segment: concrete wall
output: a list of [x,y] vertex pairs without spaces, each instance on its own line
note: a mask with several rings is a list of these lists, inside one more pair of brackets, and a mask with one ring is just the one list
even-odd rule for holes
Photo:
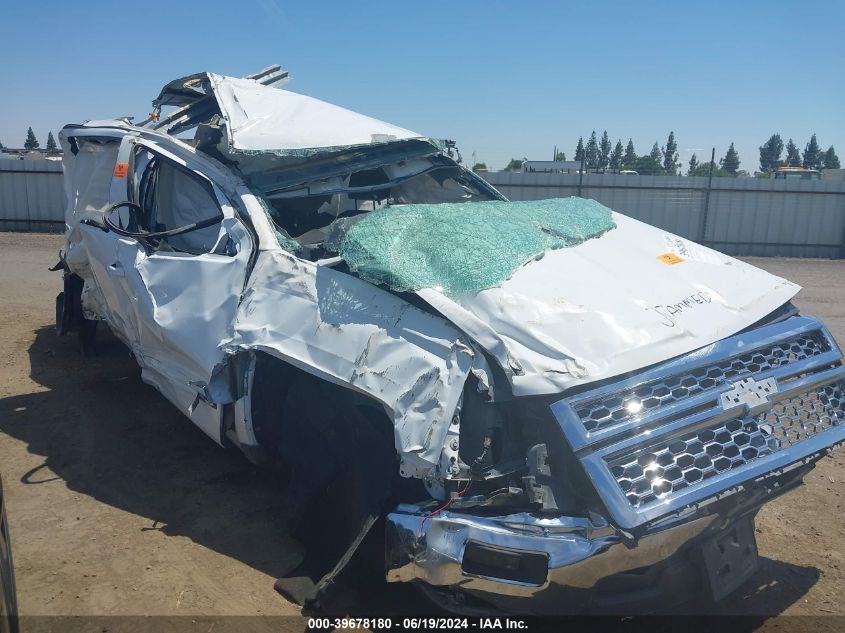
[[591,174],[561,174],[495,172],[480,175],[512,200],[526,200],[579,195],[579,181],[581,196],[594,199],[617,211],[732,255],[742,255],[841,258],[845,257],[845,182],[825,180],[785,180],[738,178],[714,178],[708,191],[708,178],[692,177],[639,176]]
[[61,232],[64,227],[65,196],[63,189],[62,165],[60,161],[39,160],[0,159],[0,231],[42,231]]

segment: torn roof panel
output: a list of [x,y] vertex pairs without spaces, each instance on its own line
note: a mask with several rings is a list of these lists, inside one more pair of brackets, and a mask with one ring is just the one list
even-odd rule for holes
[[324,151],[336,148],[423,137],[419,134],[308,96],[263,85],[257,81],[209,74],[217,102],[227,122],[229,146],[235,150],[285,150],[302,153]]
[[[217,124],[215,117],[222,116],[226,134],[224,147],[220,151],[247,154],[272,154],[283,157],[307,158],[319,154],[413,139],[430,140],[423,135],[317,99],[278,88],[289,80],[288,72],[275,65],[242,79],[205,72],[197,73],[174,80],[165,85],[153,101],[154,115],[147,121],[154,127],[175,135],[205,123]],[[176,106],[177,110],[160,119],[156,115],[162,106]]]

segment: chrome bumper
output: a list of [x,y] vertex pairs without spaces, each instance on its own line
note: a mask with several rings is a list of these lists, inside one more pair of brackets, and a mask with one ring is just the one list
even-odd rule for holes
[[[498,517],[479,517],[446,511],[423,522],[424,512],[419,506],[401,505],[387,517],[387,581],[392,582],[422,581],[435,587],[449,587],[483,600],[504,611],[537,614],[556,614],[576,612],[596,603],[596,591],[602,580],[670,560],[693,543],[726,528],[724,518],[714,514],[679,522],[641,538],[633,545],[624,535],[598,517],[591,519],[568,517],[541,518],[524,513]],[[514,556],[512,565],[504,559],[501,570],[473,568],[467,561],[467,548],[480,546],[495,556]],[[519,570],[519,560],[527,557],[543,557],[543,577],[520,577],[521,573],[534,574],[533,570]],[[687,578],[694,583],[701,578]]]
[[[624,614],[662,612],[697,595],[710,593],[700,553],[701,545],[726,533],[741,521],[751,521],[761,505],[797,486],[812,465],[805,465],[777,478],[777,483],[758,486],[683,516],[667,519],[636,538],[598,517],[541,517],[524,512],[498,517],[483,517],[446,511],[424,521],[428,507],[403,503],[386,517],[386,577],[389,582],[421,582],[443,591],[440,605],[460,611],[463,597],[472,596],[501,611],[537,615],[555,615],[585,613]],[[467,556],[472,549],[493,556],[493,565],[482,568]],[[521,561],[541,558],[542,576],[535,575],[539,566],[521,565]]]

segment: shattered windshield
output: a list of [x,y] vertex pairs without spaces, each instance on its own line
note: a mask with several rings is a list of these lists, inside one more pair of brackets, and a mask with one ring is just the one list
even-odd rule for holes
[[381,209],[368,215],[348,228],[338,241],[338,250],[350,269],[367,281],[385,285],[396,291],[414,291],[424,288],[434,288],[448,295],[478,291],[496,286],[507,279],[519,268],[547,250],[574,246],[615,228],[610,209],[593,200],[572,198],[514,202],[491,201],[462,204],[412,204]]

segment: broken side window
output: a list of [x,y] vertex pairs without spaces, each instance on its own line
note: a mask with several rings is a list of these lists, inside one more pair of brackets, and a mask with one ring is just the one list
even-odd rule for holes
[[[222,221],[223,214],[210,184],[181,167],[146,150],[142,150],[136,156],[136,169],[133,177],[136,183],[137,198],[142,210],[139,220],[140,228],[147,231],[158,232],[176,229],[216,218]],[[194,254],[212,253],[218,243],[221,227],[219,223],[162,239],[158,248]]]

